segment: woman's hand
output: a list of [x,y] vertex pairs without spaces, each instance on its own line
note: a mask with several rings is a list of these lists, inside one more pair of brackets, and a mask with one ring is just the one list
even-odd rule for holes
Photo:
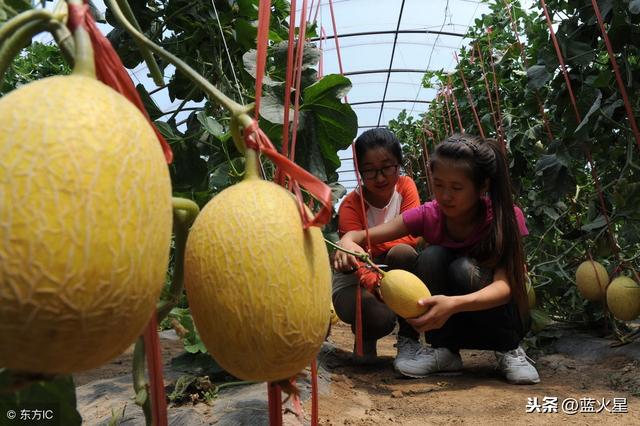
[[439,295],[435,295],[419,301],[419,305],[429,308],[424,314],[418,317],[406,320],[418,333],[441,328],[450,317],[452,315],[457,312],[457,305],[455,297]]
[[[335,270],[343,272],[355,270],[358,266],[358,262],[357,257],[336,249],[333,265]],[[364,249],[357,244],[346,234],[338,243],[339,246],[349,251],[365,253]]]

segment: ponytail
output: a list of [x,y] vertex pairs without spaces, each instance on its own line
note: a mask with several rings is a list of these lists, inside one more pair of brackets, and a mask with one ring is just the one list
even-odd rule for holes
[[529,308],[525,282],[525,262],[522,238],[515,214],[511,183],[507,160],[502,145],[494,139],[486,139],[483,145],[491,150],[495,159],[495,173],[490,178],[490,195],[493,212],[493,220],[490,227],[489,236],[485,241],[488,247],[479,247],[483,253],[494,253],[493,263],[497,266],[501,266],[505,268],[513,299],[517,306],[524,332],[529,327]]

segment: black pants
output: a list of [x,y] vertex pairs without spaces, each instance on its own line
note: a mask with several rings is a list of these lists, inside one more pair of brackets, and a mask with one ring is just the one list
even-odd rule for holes
[[[516,348],[524,335],[523,329],[515,302],[511,301],[509,303],[483,311],[463,312],[452,315],[440,329],[425,332],[426,341],[434,347],[445,347],[452,350],[471,349],[506,351]],[[474,259],[457,256],[454,251],[438,246],[428,246],[417,256],[414,272],[428,287],[432,295],[440,294],[450,296],[468,294],[480,289],[493,282],[493,271],[478,266]]]
[[[396,317],[399,325],[399,335],[412,338],[417,341],[420,335],[402,318],[398,316],[386,305],[358,284],[357,280],[353,274],[349,275],[342,274],[338,276],[334,275],[334,280],[338,279],[342,280],[349,279],[353,281],[352,285],[340,289],[333,294],[333,302],[337,315],[343,321],[351,325],[352,330],[355,334],[356,292],[360,290],[362,298],[361,308],[363,340],[377,340],[391,333],[396,325]],[[383,258],[373,259],[378,263],[388,264],[389,269],[396,269],[413,270],[417,254],[414,248],[406,244],[395,245]]]

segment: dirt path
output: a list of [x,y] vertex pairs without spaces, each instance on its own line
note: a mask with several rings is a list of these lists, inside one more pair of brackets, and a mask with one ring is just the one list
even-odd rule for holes
[[[348,325],[341,323],[334,327],[319,356],[320,372],[320,425],[381,425],[392,424],[415,425],[546,425],[553,424],[640,426],[640,341],[612,351],[607,340],[571,335],[563,337],[564,346],[556,344],[564,353],[543,354],[530,351],[541,376],[541,384],[529,386],[516,386],[508,384],[497,370],[493,353],[482,351],[462,351],[465,372],[457,376],[435,376],[423,379],[404,379],[394,372],[392,362],[395,355],[395,334],[380,340],[378,347],[380,363],[374,366],[357,366],[350,361],[353,338]],[[142,412],[132,401],[131,368],[132,347],[110,364],[75,376],[79,409],[86,425],[107,425],[113,413],[126,408],[121,424],[133,425],[144,424]],[[169,407],[169,424],[178,426],[219,425],[268,425],[268,414],[265,383],[221,390],[211,406],[201,403]],[[171,359],[183,353],[182,344],[172,332],[164,332],[161,339],[166,385],[170,386],[183,372],[172,369]],[[311,411],[307,380],[302,383],[306,425],[310,423],[309,415]],[[562,410],[564,400],[576,402],[575,414],[569,414]],[[285,413],[284,425],[302,424],[292,413]],[[539,405],[537,413],[532,403],[535,397]],[[586,413],[589,407],[598,412]],[[528,408],[535,412],[527,413]]]
[[[320,412],[321,424],[367,425],[378,424],[431,425],[449,424],[498,425],[578,424],[583,425],[640,425],[640,398],[631,394],[640,395],[640,362],[616,355],[598,363],[591,363],[574,359],[561,354],[543,355],[536,360],[542,383],[529,386],[509,385],[495,368],[496,362],[493,353],[485,351],[462,351],[464,373],[458,376],[436,376],[423,379],[403,379],[393,371],[392,362],[395,355],[395,336],[388,336],[380,341],[378,347],[381,363],[372,367],[354,365],[350,359],[354,339],[347,324],[339,324],[333,329],[329,340],[335,348],[323,354],[321,362],[332,376],[329,391],[320,397]],[[537,412],[527,413],[528,401],[536,397],[539,404],[554,412]],[[574,411],[569,408],[573,398],[578,403]],[[628,413],[614,413],[625,407]],[[563,412],[563,403],[566,399],[565,410],[574,414]],[[590,407],[599,412],[587,413]],[[614,398],[619,404],[614,410]]]

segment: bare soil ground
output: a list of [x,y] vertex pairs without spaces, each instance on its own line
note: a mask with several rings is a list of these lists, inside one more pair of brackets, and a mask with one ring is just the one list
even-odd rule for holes
[[[392,362],[395,355],[395,336],[388,336],[380,341],[377,350],[382,363],[375,366],[358,366],[351,361],[353,338],[349,326],[339,323],[332,331],[330,340],[336,346],[334,351],[324,355],[322,362],[331,373],[330,392],[320,396],[319,408],[321,424],[369,425],[382,424],[427,425],[462,424],[479,425],[532,425],[563,424],[597,425],[640,425],[640,362],[617,356],[595,363],[573,359],[561,354],[550,354],[537,357],[536,363],[541,379],[540,384],[525,386],[509,385],[497,369],[494,353],[486,351],[461,351],[464,365],[463,374],[456,376],[435,376],[422,379],[404,379],[394,372]],[[544,398],[557,398],[557,412],[527,412],[529,398],[537,398],[540,404],[553,409],[553,399],[547,404],[543,404]],[[563,401],[572,398],[578,402],[577,413],[569,414],[562,410]],[[627,413],[613,413],[613,398],[625,398]],[[586,413],[591,405],[598,412]]]
[[[527,386],[509,385],[496,368],[494,353],[485,351],[462,351],[464,373],[457,376],[435,376],[422,379],[401,378],[393,369],[395,334],[379,340],[378,351],[380,362],[372,366],[355,365],[352,361],[353,336],[347,324],[341,323],[334,327],[320,354],[320,397],[319,412],[321,425],[381,425],[392,424],[415,425],[546,425],[550,424],[609,425],[640,425],[640,353],[625,357],[614,351],[597,361],[590,361],[557,353],[546,354],[541,351],[530,351],[541,377],[541,384]],[[132,390],[127,389],[131,373],[132,348],[112,362],[98,369],[76,375],[75,381],[80,390],[90,388],[89,398],[83,397],[79,409],[87,425],[103,425],[114,407],[127,405],[128,418],[122,424],[145,424],[140,415],[133,416],[138,408],[132,402]],[[267,424],[266,387],[262,384],[222,390],[211,407],[202,403],[169,408],[170,425],[244,425]],[[183,352],[182,343],[174,339],[161,339],[165,372],[165,385],[171,385],[177,374],[171,371],[170,360]],[[291,414],[285,414],[284,423],[288,425],[309,424],[311,408],[307,392],[303,392],[305,419],[301,422]],[[110,380],[124,388],[118,398],[109,389],[101,393],[97,389]],[[532,402],[535,397],[541,406],[534,412]],[[238,411],[252,411],[250,417],[240,416]],[[565,400],[576,404],[572,411],[568,405]],[[301,388],[309,388],[304,382]]]

